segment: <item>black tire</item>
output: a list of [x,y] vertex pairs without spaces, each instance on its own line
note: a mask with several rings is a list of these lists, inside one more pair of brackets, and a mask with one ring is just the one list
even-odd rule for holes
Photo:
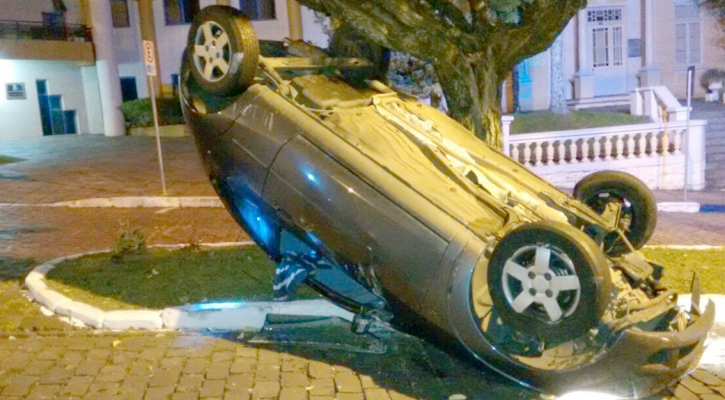
[[[258,40],[249,19],[239,11],[231,7],[223,6],[211,6],[203,9],[197,14],[190,28],[188,39],[188,55],[186,60],[189,64],[190,70],[195,81],[203,91],[216,96],[233,96],[241,93],[252,83],[258,67],[259,45]],[[220,49],[216,47],[221,39],[222,43]]]
[[[560,343],[580,337],[596,326],[604,313],[611,299],[612,293],[609,269],[605,256],[590,237],[570,225],[556,222],[543,221],[522,226],[507,234],[496,247],[490,259],[488,271],[488,283],[495,310],[504,324],[525,337],[548,343]],[[556,318],[556,309],[560,315]]]
[[[653,233],[657,222],[657,203],[651,190],[639,179],[629,174],[618,171],[602,171],[588,175],[578,182],[574,190],[574,197],[590,206],[596,212],[602,215],[607,204],[613,201],[621,202],[622,206],[620,226],[624,229],[625,235],[635,249],[639,249],[645,245]],[[615,232],[605,238],[605,252],[613,256],[620,255],[628,251],[628,247]]]
[[341,71],[343,75],[346,79],[355,83],[361,83],[366,80],[379,79],[384,73],[384,49],[361,34],[350,25],[343,25],[335,31],[331,40],[330,49],[334,57],[361,57],[366,58],[371,61],[373,67],[367,68],[356,68],[346,69]]

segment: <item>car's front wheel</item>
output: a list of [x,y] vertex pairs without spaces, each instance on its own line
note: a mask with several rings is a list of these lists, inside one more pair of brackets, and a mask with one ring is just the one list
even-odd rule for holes
[[259,47],[258,40],[249,19],[241,12],[231,7],[221,6],[211,6],[203,9],[197,14],[189,31],[187,57],[183,62],[188,62],[192,76],[201,89],[206,93],[217,96],[230,96],[242,93],[253,81],[258,65]]
[[596,326],[611,300],[611,288],[609,268],[604,255],[593,240],[581,231],[567,224],[543,221],[518,227],[504,237],[495,249],[491,257],[488,270],[488,285],[495,310],[503,325],[534,341],[563,342],[580,337]]

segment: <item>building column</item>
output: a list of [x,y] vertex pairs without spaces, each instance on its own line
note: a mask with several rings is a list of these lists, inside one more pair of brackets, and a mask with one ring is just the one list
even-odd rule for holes
[[578,99],[594,98],[594,74],[589,55],[591,50],[588,45],[587,10],[583,9],[576,14],[576,37],[577,71],[574,77],[574,98]]
[[157,97],[161,96],[161,66],[158,54],[158,43],[156,39],[155,24],[154,19],[153,4],[153,0],[137,0],[139,8],[139,20],[142,40],[153,41],[154,43],[155,56],[157,69],[157,76],[153,77],[149,77],[153,85],[154,92]]
[[301,11],[300,5],[295,0],[287,0],[288,23],[289,25],[289,38],[292,40],[303,40],[303,35]]
[[655,25],[654,0],[642,0],[641,3],[643,19],[642,36],[644,43],[643,67],[640,71],[639,75],[640,83],[639,87],[649,87],[661,85],[660,70],[656,65],[655,56],[656,49],[655,48],[656,39],[655,32]]
[[104,134],[108,136],[120,136],[125,135],[125,123],[120,108],[122,101],[121,87],[116,58],[114,51],[113,34],[113,27],[110,2],[90,0],[88,5],[90,23],[92,28],[94,45],[96,57],[96,65],[103,118]]

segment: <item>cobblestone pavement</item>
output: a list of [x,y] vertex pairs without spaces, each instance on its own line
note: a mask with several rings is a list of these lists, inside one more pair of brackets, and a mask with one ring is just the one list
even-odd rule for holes
[[[419,340],[399,341],[396,349],[381,355],[370,355],[324,350],[295,352],[272,348],[256,348],[234,340],[210,336],[169,332],[157,334],[81,334],[52,337],[35,336],[13,340],[0,340],[0,377],[1,399],[172,399],[176,400],[197,399],[364,400],[444,399],[455,393],[464,393],[468,398],[513,399],[534,399],[539,395],[501,381],[495,374],[484,374],[461,363],[453,365],[446,359],[429,360],[430,351],[423,350]],[[415,349],[417,356],[400,356]]]
[[196,242],[232,242],[249,240],[247,235],[224,208],[181,208],[166,210],[144,208],[140,209],[93,208],[87,209],[33,207],[0,207],[0,255],[22,258],[31,257],[41,261],[82,252],[111,249],[125,223],[134,228],[139,227],[147,238],[148,244],[184,244]]
[[[116,137],[66,135],[58,137],[44,137],[0,142],[0,154],[20,158],[26,161],[0,165],[0,203],[23,203],[28,204],[49,203],[95,197],[134,196],[155,196],[163,194],[154,139],[143,137]],[[192,140],[188,138],[163,138],[165,174],[168,194],[174,196],[214,196],[214,192],[204,173]]]
[[648,244],[653,245],[702,245],[725,246],[725,213],[660,213],[658,216],[658,222],[654,233]]
[[[454,394],[463,394],[469,399],[538,399],[541,395],[506,382],[494,373],[475,368],[413,338],[396,340],[391,349],[384,354],[363,354],[334,350],[251,346],[233,338],[189,333],[96,333],[76,332],[63,335],[12,337],[0,338],[0,399],[133,399],[146,400],[169,399],[175,400],[200,399],[355,400],[445,399]],[[721,379],[702,369],[698,369],[664,392],[647,400],[724,400],[725,384]]]
[[[145,233],[150,244],[167,244],[201,242],[224,242],[249,240],[247,234],[239,227],[226,210],[220,208],[134,209],[94,208],[77,209],[64,208],[0,206],[0,255],[43,260],[88,251],[110,249],[124,224],[140,228]],[[660,215],[657,228],[649,244],[656,245],[674,244],[685,245],[706,245],[725,246],[725,213],[689,214],[671,213]]]

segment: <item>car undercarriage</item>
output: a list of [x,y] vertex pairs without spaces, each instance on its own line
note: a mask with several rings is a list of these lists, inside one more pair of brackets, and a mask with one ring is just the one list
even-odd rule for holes
[[304,57],[265,57],[257,55],[256,39],[244,16],[228,7],[208,7],[194,21],[182,64],[181,95],[185,116],[192,129],[207,175],[232,215],[269,256],[280,264],[275,289],[298,276],[334,301],[358,313],[354,329],[361,333],[384,334],[386,323],[402,327],[411,322],[430,331],[430,339],[448,343],[517,382],[551,394],[581,389],[606,391],[622,397],[642,397],[656,392],[696,366],[714,318],[714,306],[678,308],[677,293],[660,284],[664,268],[646,260],[638,250],[646,243],[656,224],[656,205],[649,190],[638,179],[617,171],[604,171],[582,179],[572,197],[548,184],[518,163],[486,145],[448,115],[395,92],[376,79],[359,79],[371,61],[359,58]]

